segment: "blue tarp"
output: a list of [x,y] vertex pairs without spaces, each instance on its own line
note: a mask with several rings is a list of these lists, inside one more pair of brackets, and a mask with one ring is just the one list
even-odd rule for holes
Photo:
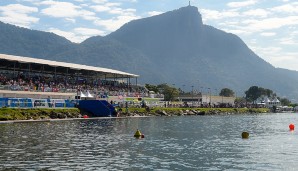
[[17,107],[26,108],[30,108],[34,107],[32,105],[32,99],[28,98],[0,98],[0,107]]
[[109,117],[115,114],[115,109],[111,104],[104,100],[81,100],[79,103],[79,108],[82,112],[82,113],[86,112],[90,115],[96,117]]

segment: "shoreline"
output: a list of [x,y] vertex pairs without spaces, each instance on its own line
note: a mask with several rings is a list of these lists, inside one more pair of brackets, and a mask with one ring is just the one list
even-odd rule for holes
[[0,124],[6,124],[23,123],[40,122],[56,122],[67,121],[71,121],[88,120],[94,120],[111,119],[120,119],[129,118],[140,117],[138,118],[143,117],[141,118],[146,117],[153,117],[151,116],[131,116],[129,117],[99,117],[83,118],[73,118],[57,119],[48,119],[32,120],[12,120],[4,121],[0,121]]
[[142,117],[167,116],[180,116],[203,115],[226,115],[235,114],[258,113],[268,113],[270,109],[264,108],[204,108],[154,108],[147,110],[144,108],[129,108],[128,113],[122,112],[119,117],[97,117],[83,118],[81,113],[80,113],[79,109],[75,108],[42,108],[29,109],[21,108],[0,108],[0,123],[10,123],[47,122],[61,121],[84,120],[109,119],[119,118]]

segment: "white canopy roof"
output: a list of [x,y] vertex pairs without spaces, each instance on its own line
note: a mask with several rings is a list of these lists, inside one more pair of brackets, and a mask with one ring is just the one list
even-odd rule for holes
[[94,97],[89,93],[91,92],[87,91],[87,97]]
[[275,98],[272,102],[280,103],[280,102],[275,96]]
[[0,59],[2,59],[12,61],[17,61],[23,63],[33,63],[46,65],[63,67],[81,70],[86,70],[100,72],[109,73],[127,76],[132,77],[139,77],[139,75],[137,75],[120,71],[116,70],[98,67],[83,65],[71,63],[61,62],[48,60],[35,58],[26,57],[3,54],[0,54]]
[[88,97],[82,92],[80,92],[80,97]]
[[269,98],[267,97],[265,97],[264,102],[267,103],[271,102]]

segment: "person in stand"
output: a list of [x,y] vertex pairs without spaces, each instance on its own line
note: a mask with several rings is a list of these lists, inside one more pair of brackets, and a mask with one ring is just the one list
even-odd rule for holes
[[118,112],[116,108],[115,108],[112,114],[114,116],[118,117]]
[[128,102],[125,102],[125,105],[126,113],[128,113]]
[[117,113],[117,117],[121,117],[120,116],[122,112],[122,108],[120,106]]

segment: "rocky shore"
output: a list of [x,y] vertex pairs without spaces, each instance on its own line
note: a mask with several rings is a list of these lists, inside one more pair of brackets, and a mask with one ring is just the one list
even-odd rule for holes
[[[220,115],[250,113],[265,113],[269,112],[269,109],[263,108],[255,108],[251,109],[245,108],[154,108],[150,109],[140,108],[129,108],[127,112],[122,111],[119,116],[121,117],[144,116],[173,116],[196,115]],[[82,118],[82,114],[80,113],[79,109],[75,108],[67,109],[22,109],[4,108],[0,108],[0,121],[19,120],[33,120],[56,119],[78,118]]]
[[136,108],[128,110],[128,113],[121,113],[120,117],[121,116],[174,116],[195,115],[223,115],[236,114],[257,113],[268,113],[270,110],[266,108],[250,108],[252,109],[244,108],[165,108],[147,109]]

